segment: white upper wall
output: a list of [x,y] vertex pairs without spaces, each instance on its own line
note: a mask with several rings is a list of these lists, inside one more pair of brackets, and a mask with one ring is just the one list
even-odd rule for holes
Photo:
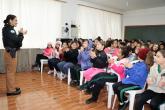
[[165,24],[165,7],[158,7],[158,8],[142,9],[144,10],[129,11],[125,12],[123,16],[123,24],[124,26],[137,25],[160,25]]

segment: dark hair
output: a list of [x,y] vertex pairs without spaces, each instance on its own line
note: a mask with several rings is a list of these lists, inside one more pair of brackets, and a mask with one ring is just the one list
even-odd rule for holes
[[122,42],[122,39],[119,39],[118,42]]
[[4,21],[5,26],[8,25],[9,25],[9,21],[15,19],[17,17],[15,15],[9,14]]
[[145,43],[140,46],[144,46],[145,48],[149,48],[149,45],[146,43]]
[[151,67],[154,63],[154,56],[152,51],[149,51],[147,54],[145,61],[145,63],[146,63],[148,67],[148,70],[149,72]]
[[70,49],[72,44],[76,43],[77,46],[77,41],[71,41],[70,47]]
[[135,42],[139,43],[139,40],[137,39],[133,39],[133,44]]
[[77,41],[77,44],[79,44],[79,48],[78,46],[79,49],[82,45],[83,44],[79,41]]
[[98,36],[95,40],[101,41],[102,40],[100,36]]
[[151,40],[147,40],[147,42],[151,42]]
[[123,58],[125,58],[129,57],[129,49],[128,48],[130,47],[124,46],[126,47],[122,47],[121,50],[123,52],[121,52],[123,56]]
[[107,40],[105,45],[105,49],[106,48],[111,46],[111,40]]
[[[151,51],[156,52],[156,54],[159,50],[159,44],[155,43],[154,42],[152,49],[151,47]],[[158,49],[157,50],[153,50],[154,45],[157,45],[158,47]]]
[[119,40],[115,39],[111,41],[111,45],[112,47],[112,43],[113,45],[115,41],[118,42],[118,41]]
[[160,50],[157,52],[160,52],[165,59],[165,50]]
[[133,53],[134,51],[133,47],[132,49],[131,46],[127,46],[128,51]]
[[125,46],[126,46],[126,43],[124,42],[120,42],[120,45]]
[[88,39],[83,39],[82,42],[88,42],[89,43]]
[[102,41],[98,41],[98,43],[99,43],[104,46],[105,46],[105,42],[101,40]]
[[159,44],[159,50],[161,45],[164,47],[163,50],[165,49],[165,43],[163,42]]
[[65,42],[68,48],[69,47],[68,44],[69,43],[65,41],[61,44],[63,45]]

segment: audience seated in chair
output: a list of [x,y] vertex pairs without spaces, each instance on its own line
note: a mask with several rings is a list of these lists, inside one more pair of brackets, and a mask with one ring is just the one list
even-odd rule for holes
[[90,42],[91,43],[90,41],[86,39],[87,40],[83,40],[82,45],[82,46],[79,50],[78,60],[78,64],[74,66],[74,67],[70,69],[71,73],[71,80],[72,78],[71,84],[74,85],[79,85],[80,77],[80,71],[83,71],[88,69],[92,67],[92,64],[90,60],[90,54],[91,46]]
[[64,56],[65,60],[58,63],[57,65],[59,69],[63,74],[67,75],[68,71],[68,69],[74,67],[78,62],[77,58],[78,56],[77,42],[76,41],[72,41],[70,45],[70,49],[66,49],[64,53]]
[[90,53],[91,61],[93,65],[94,66],[84,71],[84,74],[83,74],[86,81],[90,81],[94,75],[99,74],[97,73],[105,72],[105,70],[103,69],[107,68],[108,64],[107,60],[107,56],[103,50],[104,46],[104,43],[101,41],[99,41],[96,46],[96,49],[95,50],[91,50]]
[[48,59],[52,57],[53,52],[53,48],[52,43],[49,42],[47,45],[47,48],[44,49],[42,54],[37,54],[36,58],[35,63],[36,64],[32,65],[32,69],[35,67],[39,67],[40,68],[41,67],[41,63],[40,60],[43,59]]
[[159,51],[158,51],[155,57],[155,64],[151,67],[150,72],[150,73],[147,79],[148,89],[141,94],[138,94],[136,97],[135,110],[142,110],[144,104],[149,100],[151,100],[149,105],[150,105],[151,110],[160,110],[159,106],[164,103],[165,103],[165,50],[161,50]]
[[113,56],[117,56],[119,52],[118,43],[118,41],[116,40],[110,40],[112,41],[107,41],[107,46],[104,50],[107,55],[109,55],[110,54],[113,58]]
[[129,63],[125,64],[126,70],[125,69],[126,77],[127,78],[125,78],[120,82],[114,84],[113,87],[114,93],[117,94],[118,99],[120,103],[119,102],[119,106],[118,110],[125,110],[125,109],[128,105],[129,103],[127,97],[125,96],[125,92],[131,90],[138,90],[143,88],[145,84],[148,74],[149,66],[147,65],[151,65],[153,62],[153,58],[149,56],[151,55],[148,53],[151,53],[148,48],[142,48],[144,49],[139,49],[138,56],[139,62],[138,62],[134,64]]
[[[129,53],[128,49],[126,48],[128,47],[124,47],[120,49],[119,48],[119,52],[117,56],[119,61],[115,62],[111,62],[113,61],[110,59],[109,60],[109,65],[108,70],[107,72],[103,72],[98,74],[93,77],[91,81],[88,82],[82,86],[80,86],[84,88],[83,89],[87,88],[86,92],[89,93],[91,92],[92,93],[92,97],[87,100],[86,101],[87,104],[97,101],[99,94],[101,90],[105,85],[106,82],[117,82],[118,80],[118,75],[120,80],[121,79],[125,78],[125,73],[124,68],[125,70],[124,63],[128,63],[129,61],[128,57]],[[113,72],[110,70],[112,70],[116,73],[111,73]]]
[[54,68],[57,70],[55,71],[59,71],[58,67],[57,66],[57,65],[60,61],[60,51],[62,47],[61,46],[61,41],[57,41],[55,45],[55,46],[52,57],[54,58],[49,59],[48,62],[49,67],[50,71],[49,69],[48,74],[52,74],[54,72]]

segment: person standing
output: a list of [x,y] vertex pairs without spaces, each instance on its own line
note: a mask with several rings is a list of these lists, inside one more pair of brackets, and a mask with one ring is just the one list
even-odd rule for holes
[[2,36],[3,44],[5,49],[4,56],[5,67],[6,73],[6,82],[7,92],[7,96],[17,95],[21,93],[21,89],[16,87],[15,82],[15,77],[17,61],[16,54],[18,50],[19,50],[22,45],[22,42],[24,37],[23,35],[27,34],[27,31],[24,31],[22,27],[19,31],[19,32],[18,36],[14,28],[15,27],[17,26],[17,17],[14,15],[10,15],[12,14],[8,15],[4,21],[4,27],[2,29]]

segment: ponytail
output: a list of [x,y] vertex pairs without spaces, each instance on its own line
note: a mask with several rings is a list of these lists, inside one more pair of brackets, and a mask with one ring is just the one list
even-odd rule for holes
[[150,71],[150,68],[153,66],[154,62],[154,56],[152,51],[149,51],[147,54],[145,61],[145,63],[146,63],[148,67],[148,71]]
[[10,20],[12,20],[16,18],[16,16],[11,14],[9,14],[4,21],[4,25],[7,26],[5,25],[10,25]]

